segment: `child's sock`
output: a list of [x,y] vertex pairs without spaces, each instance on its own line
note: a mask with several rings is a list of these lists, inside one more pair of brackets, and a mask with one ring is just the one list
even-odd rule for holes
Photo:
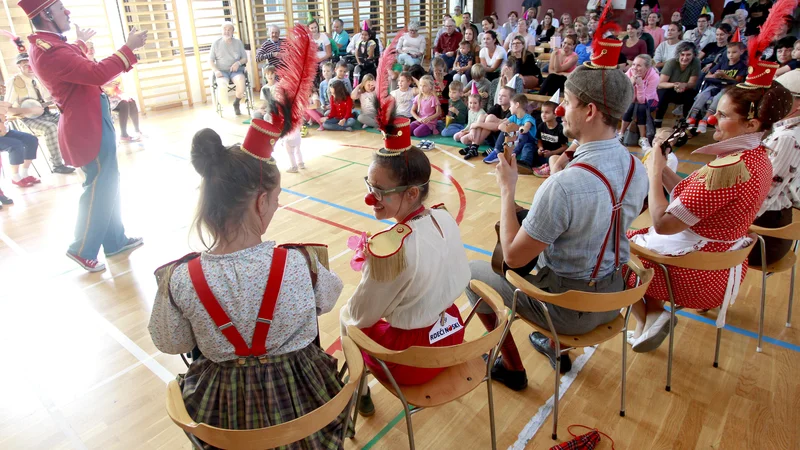
[[19,172],[20,177],[23,178],[23,179],[28,177],[28,168],[23,166],[21,166]]

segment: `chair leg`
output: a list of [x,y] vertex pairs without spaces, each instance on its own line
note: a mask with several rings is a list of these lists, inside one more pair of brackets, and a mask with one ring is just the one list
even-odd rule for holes
[[354,439],[355,435],[355,429],[357,421],[358,413],[358,403],[366,383],[368,372],[365,370],[362,376],[355,394],[353,411],[352,418],[353,435],[349,437]]
[[[792,268],[790,286],[790,291],[787,318],[785,326],[790,329],[791,323],[793,300],[794,288],[795,283],[796,263]],[[795,241],[795,246],[794,251],[797,252],[798,244],[799,241]]]
[[555,348],[556,359],[554,391],[553,427],[552,439],[557,440],[558,410],[560,383],[560,356],[561,356],[559,340],[555,340],[556,345]]
[[408,403],[399,386],[383,361],[377,360],[379,364],[380,364],[402,404],[403,405],[407,428],[409,441],[409,450],[415,450],[415,446],[411,414],[412,413]]
[[488,375],[487,384],[488,402],[489,406],[490,424],[490,429],[492,446],[492,450],[497,450],[496,439],[496,432],[495,417],[493,400],[493,396],[491,374],[491,364],[487,371]]
[[718,366],[719,357],[721,342],[721,338],[722,328],[717,328],[716,346],[715,351],[715,358],[714,360],[713,367],[717,368]]
[[[626,384],[627,353],[627,326],[625,326],[621,334],[622,350],[621,384],[621,397],[620,416],[625,417]],[[630,305],[628,309],[630,312]]]
[[758,238],[760,245],[762,272],[762,281],[761,298],[758,335],[757,347],[756,351],[760,353],[762,352],[763,336],[763,331],[765,311],[766,289],[768,275],[766,269],[766,257],[765,242],[763,237],[759,235]]
[[663,264],[659,264],[664,274],[670,301],[670,312],[669,335],[669,349],[668,356],[667,379],[665,390],[669,392],[671,391],[671,385],[672,367],[674,347],[674,336],[675,314],[675,305],[673,292],[669,275],[667,269]]

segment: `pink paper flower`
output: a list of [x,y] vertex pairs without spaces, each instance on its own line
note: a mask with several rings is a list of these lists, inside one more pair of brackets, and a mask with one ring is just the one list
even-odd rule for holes
[[361,271],[365,261],[365,251],[367,240],[367,234],[362,231],[361,235],[355,235],[348,238],[347,245],[351,250],[354,250],[354,254],[350,262],[351,268],[356,271]]

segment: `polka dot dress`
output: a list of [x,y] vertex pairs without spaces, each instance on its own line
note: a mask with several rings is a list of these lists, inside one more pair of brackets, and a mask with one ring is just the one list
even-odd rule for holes
[[[673,191],[675,198],[680,198],[682,204],[701,220],[689,229],[701,236],[714,240],[733,241],[745,236],[770,188],[772,176],[772,166],[763,147],[743,152],[742,157],[751,175],[749,180],[731,187],[710,191],[706,190],[704,179],[695,172],[678,184]],[[723,302],[725,291],[729,276],[729,270],[709,271],[701,271],[668,266],[674,292],[676,304],[693,309],[710,309],[720,306]],[[663,273],[656,265],[642,258],[643,266],[655,268],[654,278],[647,291],[647,296],[664,301],[670,301]],[[721,242],[710,242],[698,250],[706,252],[725,252],[731,248],[733,244]],[[648,228],[627,232],[629,238],[635,235],[647,233]],[[743,265],[742,280],[747,272],[747,260]],[[635,281],[632,277],[628,282],[630,287]]]

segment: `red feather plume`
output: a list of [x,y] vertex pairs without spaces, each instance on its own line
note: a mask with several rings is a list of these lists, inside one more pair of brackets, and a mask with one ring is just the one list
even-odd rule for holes
[[7,37],[12,40],[17,47],[19,53],[26,53],[26,48],[21,38],[17,36],[6,30],[0,30],[0,32]]
[[397,59],[397,45],[400,39],[406,32],[400,31],[386,48],[380,58],[377,69],[376,92],[377,108],[378,114],[377,121],[379,129],[387,132],[387,127],[392,127],[394,119],[395,105],[394,97],[390,96],[390,84],[389,73]]
[[760,32],[755,36],[751,37],[748,43],[748,51],[750,60],[753,61],[759,59],[764,50],[769,46],[771,42],[777,34],[779,29],[784,22],[786,16],[793,16],[794,9],[798,6],[798,0],[778,0],[768,12],[767,21],[760,27]]
[[282,114],[283,125],[281,135],[285,135],[298,127],[302,122],[302,118],[308,104],[318,64],[316,53],[316,45],[311,36],[307,27],[297,23],[281,46],[280,59],[285,62],[277,68],[276,74],[279,78],[277,93],[279,97],[277,101],[279,107],[273,110]]
[[614,22],[608,21],[610,22],[606,23],[606,19],[612,8],[612,4],[613,2],[609,0],[606,5],[600,17],[599,16],[597,27],[594,34],[592,38],[593,42],[603,38],[603,36],[606,32],[619,30],[619,26]]

